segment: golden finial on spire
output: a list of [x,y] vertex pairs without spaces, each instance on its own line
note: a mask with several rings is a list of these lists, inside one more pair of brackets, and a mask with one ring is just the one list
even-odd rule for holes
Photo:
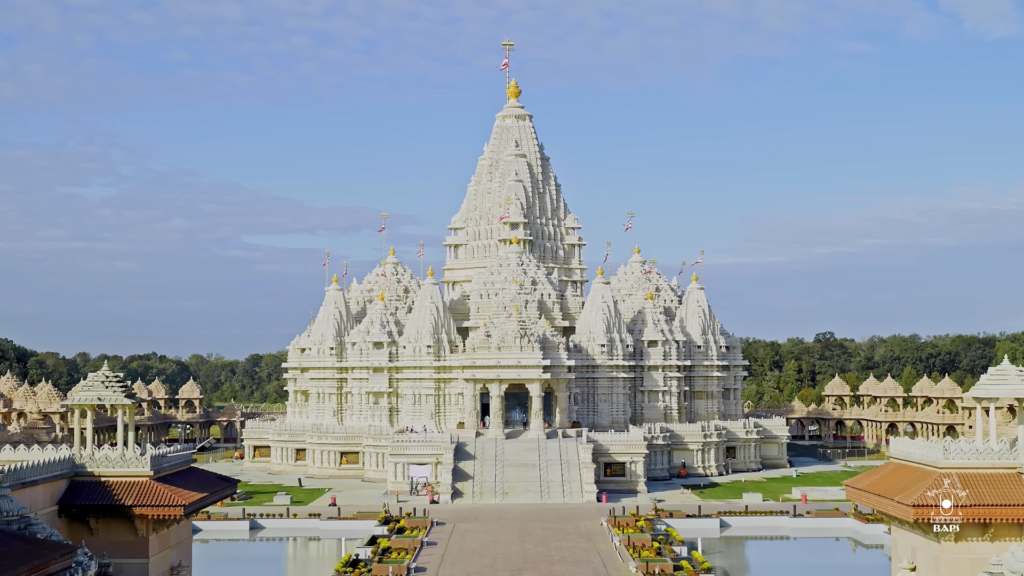
[[518,314],[519,312],[519,308],[518,304],[514,304],[513,311]]
[[654,300],[654,296],[653,292],[649,291],[646,295],[646,299],[649,301],[653,301]]
[[385,296],[383,291],[379,293],[378,298],[377,296],[378,301],[383,303],[385,300]]
[[698,281],[698,277],[697,273],[693,273],[692,277],[692,281],[693,283],[697,283]]
[[514,235],[511,240],[511,244],[516,245],[518,245],[520,242],[517,235]]
[[551,323],[549,319],[548,321],[547,319],[546,324],[547,327],[551,327]]
[[396,255],[396,251],[395,251],[394,247],[392,247],[389,252],[390,257],[391,256],[395,256]]
[[336,273],[333,275],[332,282],[334,284],[338,284],[339,280],[339,279]]
[[599,277],[603,277],[604,273],[604,270],[602,266],[599,266],[597,270],[597,276]]
[[513,278],[513,280],[512,280],[514,285],[517,285],[518,283],[518,282],[517,278]]
[[512,79],[506,91],[508,97],[512,100],[518,100],[522,92],[518,85],[516,80]]
[[428,277],[433,278],[434,274],[434,270],[433,270],[432,266],[428,268],[427,275]]
[[641,251],[639,246],[637,245],[634,249],[634,254],[639,255],[640,255]]

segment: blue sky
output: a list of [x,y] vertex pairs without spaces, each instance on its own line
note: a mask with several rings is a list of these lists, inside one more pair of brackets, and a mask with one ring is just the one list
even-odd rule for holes
[[235,356],[284,348],[322,299],[324,248],[361,278],[379,257],[378,212],[390,212],[388,242],[412,265],[419,240],[427,242],[426,265],[442,265],[445,227],[458,206],[503,99],[500,40],[515,40],[512,67],[570,205],[583,225],[588,265],[595,270],[610,239],[615,262],[628,258],[624,212],[634,210],[636,241],[668,276],[705,249],[707,292],[725,326],[738,335],[783,338],[828,330],[858,339],[873,334],[1017,331],[1024,327],[1021,254],[1024,215],[1023,4],[1009,0],[711,0],[622,3],[596,0],[551,2],[221,0],[148,2],[0,0],[0,335],[40,350],[185,354],[210,351]]

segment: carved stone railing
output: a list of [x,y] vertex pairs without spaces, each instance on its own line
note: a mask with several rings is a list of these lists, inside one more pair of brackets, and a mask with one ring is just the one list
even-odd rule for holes
[[1004,464],[1008,466],[1016,466],[1020,464],[1020,453],[1016,439],[998,438],[995,448],[988,442],[979,445],[971,438],[961,437],[956,439],[948,438],[937,439],[907,438],[894,437],[889,440],[890,458],[921,462],[957,464],[958,463],[983,463]]
[[12,485],[45,481],[51,479],[57,479],[74,475],[77,468],[77,464],[73,456],[70,453],[45,457],[41,459],[0,466],[0,485]]
[[32,461],[63,456],[71,456],[72,450],[67,444],[56,445],[50,444],[45,446],[37,445],[29,446],[22,444],[15,447],[8,444],[0,447],[0,461],[4,462],[25,461]]
[[392,435],[391,442],[403,444],[411,444],[415,443],[422,444],[438,443],[443,444],[453,444],[457,443],[453,434],[441,432],[428,432],[426,433],[396,433]]

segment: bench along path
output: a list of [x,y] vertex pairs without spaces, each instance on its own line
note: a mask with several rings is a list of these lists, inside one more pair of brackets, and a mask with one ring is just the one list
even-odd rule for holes
[[599,521],[608,507],[594,504],[577,505],[501,504],[485,505],[430,507],[442,524],[431,529],[429,545],[419,554],[417,575],[444,576],[464,576],[468,574],[486,574],[490,576],[559,576],[574,574],[593,576],[624,576],[630,573],[626,563],[619,561]]

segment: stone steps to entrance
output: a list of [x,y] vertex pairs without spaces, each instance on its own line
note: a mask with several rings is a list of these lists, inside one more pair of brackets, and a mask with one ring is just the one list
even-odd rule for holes
[[460,439],[455,451],[456,461],[453,476],[456,502],[475,503],[579,503],[583,501],[578,454],[574,438],[561,438],[558,432],[544,438],[529,437],[522,431],[509,431],[507,438],[478,437]]

